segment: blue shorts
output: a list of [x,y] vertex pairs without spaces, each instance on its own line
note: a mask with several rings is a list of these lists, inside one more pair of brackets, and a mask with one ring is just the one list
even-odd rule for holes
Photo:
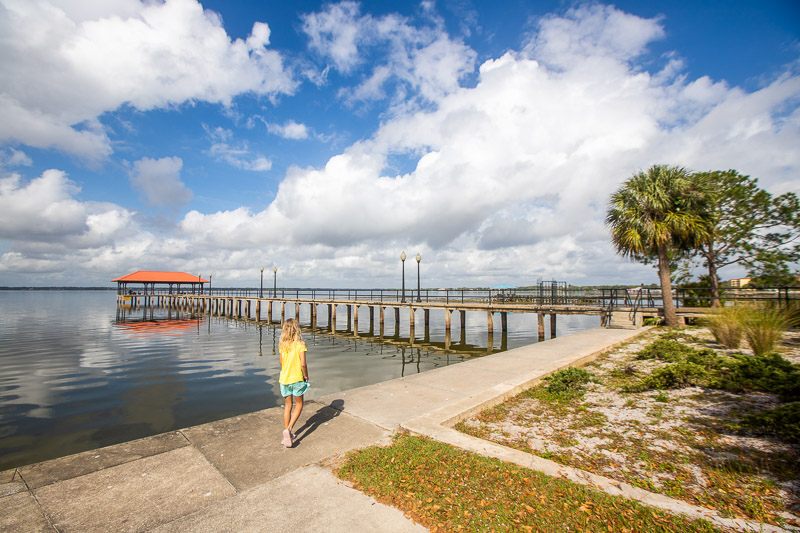
[[294,383],[286,385],[284,384],[280,384],[281,394],[284,398],[290,396],[303,396],[310,384],[306,381],[299,381]]

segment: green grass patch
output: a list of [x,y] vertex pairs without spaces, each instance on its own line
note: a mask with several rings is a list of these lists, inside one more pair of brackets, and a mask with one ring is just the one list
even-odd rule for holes
[[462,450],[421,437],[401,435],[388,447],[372,447],[350,453],[336,474],[341,478],[350,481],[360,490],[383,502],[398,508],[432,531],[568,531],[659,532],[722,531],[708,522],[669,514],[633,501],[611,496],[591,488]]

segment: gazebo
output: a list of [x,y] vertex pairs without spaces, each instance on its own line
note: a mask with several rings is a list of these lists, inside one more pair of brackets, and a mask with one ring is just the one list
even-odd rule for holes
[[190,285],[193,293],[199,285],[199,288],[202,293],[204,283],[209,282],[198,275],[197,276],[183,272],[151,271],[137,271],[130,274],[116,278],[110,281],[117,283],[117,295],[130,294],[133,290],[129,288],[129,284],[143,284],[142,294],[155,294],[155,289],[156,285],[168,285],[168,294],[173,294],[174,285],[179,294],[182,285]]

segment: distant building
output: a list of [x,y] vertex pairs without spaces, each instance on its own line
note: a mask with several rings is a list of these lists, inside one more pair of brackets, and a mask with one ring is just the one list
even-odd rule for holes
[[738,288],[744,287],[750,283],[752,278],[734,278],[725,282],[729,287]]

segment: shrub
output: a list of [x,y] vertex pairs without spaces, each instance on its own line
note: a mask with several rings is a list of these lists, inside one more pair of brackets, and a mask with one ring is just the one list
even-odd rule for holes
[[685,361],[701,366],[707,370],[716,370],[721,368],[725,360],[717,354],[714,350],[706,348],[705,349],[697,350],[687,356]]
[[717,342],[726,348],[731,349],[735,349],[739,347],[743,338],[742,323],[741,317],[744,312],[742,306],[733,306],[729,307],[722,307],[708,315],[700,321],[702,325],[708,327]]
[[726,360],[718,375],[711,383],[711,387],[734,392],[745,392],[750,391],[775,393],[783,401],[791,402],[800,400],[800,366],[791,363],[778,354],[773,353],[763,357],[757,357],[740,354],[735,354]]
[[697,364],[686,361],[682,361],[677,363],[672,364],[656,369],[639,383],[628,388],[628,392],[640,392],[653,389],[657,390],[683,388],[688,386],[703,385],[707,383],[708,373],[704,367]]
[[699,343],[703,342],[701,339],[683,330],[679,329],[673,329],[663,334],[660,338],[663,339],[678,341],[682,341],[694,343]]
[[635,358],[639,360],[648,359],[656,359],[671,362],[676,362],[684,359],[690,354],[696,351],[695,349],[675,340],[660,338],[638,352]]
[[591,380],[592,375],[584,369],[569,367],[567,369],[560,370],[545,378],[548,384],[545,388],[549,394],[572,396],[582,393],[583,386]]
[[782,437],[791,442],[796,442],[800,441],[800,402],[794,402],[757,413],[745,416],[741,422],[741,426],[746,427],[759,433],[775,435]]

